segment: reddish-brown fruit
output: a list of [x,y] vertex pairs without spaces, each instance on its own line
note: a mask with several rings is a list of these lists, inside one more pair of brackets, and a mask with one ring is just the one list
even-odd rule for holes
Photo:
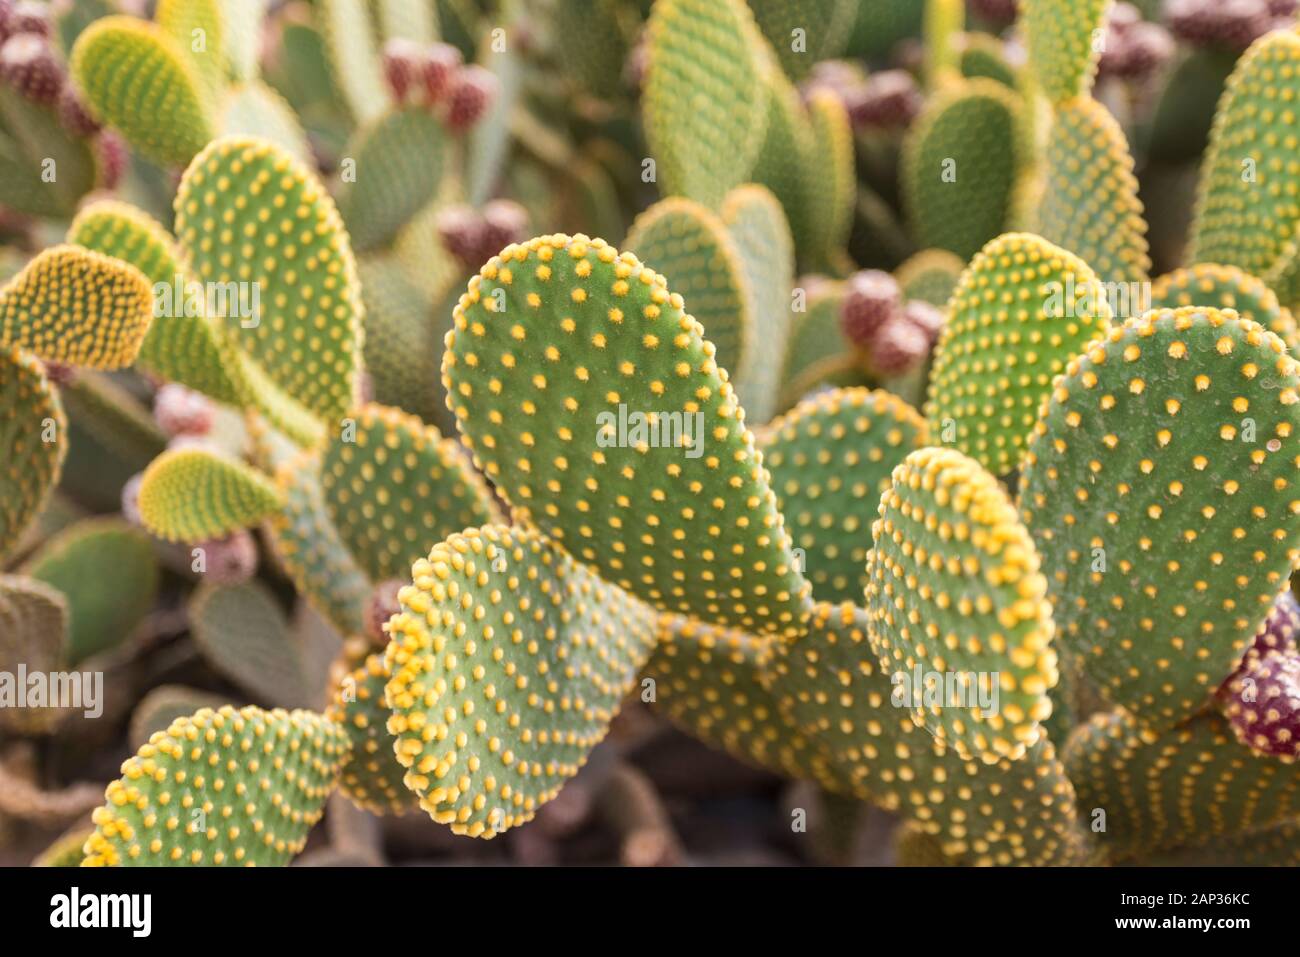
[[458,204],[447,207],[440,211],[436,219],[436,228],[443,246],[461,263],[469,268],[476,269],[484,262],[483,252],[486,224],[478,211],[468,204]]
[[856,128],[898,128],[907,126],[919,113],[925,100],[913,75],[904,70],[886,70],[873,74],[847,98],[846,105],[851,121]]
[[98,133],[102,125],[92,116],[72,83],[66,83],[63,88],[59,97],[58,110],[60,121],[67,131],[77,137],[88,138]]
[[463,63],[463,58],[459,49],[451,44],[443,43],[434,43],[424,48],[419,58],[420,81],[423,88],[423,97],[428,104],[439,103],[450,91]]
[[203,436],[209,434],[214,424],[215,408],[210,399],[198,392],[176,383],[167,383],[158,390],[154,403],[154,417],[160,428],[171,438],[182,436]]
[[971,11],[977,16],[992,23],[1000,25],[1011,24],[1017,17],[1017,0],[968,0]]
[[470,65],[458,71],[452,83],[447,99],[446,123],[453,132],[463,132],[473,127],[483,118],[497,94],[499,82],[494,74],[479,65]]
[[926,335],[917,325],[900,315],[896,315],[882,326],[873,337],[869,345],[870,365],[873,372],[882,377],[896,376],[911,370],[923,361],[929,350],[929,344]]
[[40,104],[53,104],[58,100],[65,81],[64,67],[55,54],[47,38],[35,33],[13,33],[0,48],[0,80],[14,89],[27,99]]
[[365,618],[366,637],[376,646],[383,647],[388,643],[388,637],[383,628],[392,617],[401,610],[398,595],[401,589],[408,583],[397,579],[390,579],[377,584],[372,591],[367,603]]
[[1300,753],[1300,654],[1271,651],[1261,656],[1248,656],[1245,664],[1220,691],[1218,700],[1221,711],[1228,719],[1239,741],[1255,752],[1291,761]]
[[258,551],[254,535],[247,530],[241,529],[225,537],[202,542],[194,547],[204,553],[204,580],[221,585],[236,585],[248,581],[255,574],[258,564]]
[[1265,0],[1167,0],[1164,10],[1165,21],[1170,31],[1177,37],[1195,45],[1215,46],[1237,51],[1243,50],[1272,27],[1273,17]]
[[421,82],[421,70],[424,52],[420,44],[405,38],[393,38],[386,42],[382,51],[383,72],[390,91],[398,103],[404,103],[415,86]]
[[528,213],[522,205],[511,200],[500,199],[489,202],[483,209],[484,230],[482,237],[484,260],[497,253],[510,244],[521,242],[526,238],[529,222]]
[[911,300],[906,303],[903,309],[903,316],[924,333],[928,347],[932,347],[937,341],[945,323],[945,316],[943,310],[923,300]]
[[52,34],[52,26],[47,4],[23,0],[12,4],[4,15],[4,28],[6,36],[28,33],[39,35],[48,39]]
[[853,345],[860,347],[870,347],[878,331],[889,321],[898,316],[901,309],[901,293],[897,281],[888,273],[878,270],[864,270],[853,275],[848,282],[847,293],[841,307],[841,326],[845,336]]

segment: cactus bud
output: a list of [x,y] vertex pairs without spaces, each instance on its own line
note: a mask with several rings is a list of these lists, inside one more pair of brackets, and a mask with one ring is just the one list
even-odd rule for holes
[[484,248],[480,259],[485,260],[512,243],[522,242],[528,227],[528,214],[525,208],[516,202],[509,200],[499,199],[490,202],[485,206],[482,215],[484,226],[482,241]]
[[457,72],[448,94],[447,125],[455,132],[463,132],[476,125],[486,113],[497,93],[499,83],[494,74],[479,65],[470,65]]
[[870,367],[875,374],[882,377],[896,376],[908,371],[920,363],[930,350],[926,333],[918,326],[900,315],[896,315],[884,323],[873,336],[870,345]]
[[888,273],[877,270],[865,270],[857,273],[850,278],[847,292],[841,310],[841,326],[845,336],[854,346],[867,347],[871,345],[878,331],[891,319],[898,315],[901,305],[901,292],[895,279]]
[[457,204],[445,208],[439,212],[436,221],[436,230],[443,245],[460,263],[473,269],[482,263],[483,258],[480,254],[484,245],[485,223],[477,210],[466,204]]
[[945,319],[944,312],[939,308],[923,300],[909,300],[903,308],[903,316],[924,333],[928,347],[932,347],[937,341],[944,325]]
[[207,540],[195,546],[203,551],[206,557],[205,580],[216,584],[229,586],[241,584],[252,578],[258,566],[258,555],[256,542],[252,533],[245,529],[240,529],[225,537]]
[[64,85],[59,97],[58,108],[60,122],[68,132],[77,137],[88,138],[98,133],[102,126],[89,112],[73,84],[69,83]]
[[5,33],[6,37],[24,33],[31,33],[48,39],[53,32],[48,8],[46,4],[27,0],[21,0],[10,6],[8,10],[2,12]]
[[384,626],[401,608],[398,598],[399,593],[406,583],[398,579],[388,579],[375,586],[367,602],[365,617],[366,636],[376,647],[384,647],[388,641],[388,637],[384,630]]
[[175,383],[167,383],[158,390],[154,404],[154,417],[160,428],[171,438],[182,436],[205,436],[212,430],[214,416],[213,403],[202,394]]
[[981,18],[999,26],[1008,25],[1016,19],[1017,13],[1017,0],[969,0],[969,5],[972,13]]
[[432,104],[441,101],[451,88],[462,66],[463,58],[458,48],[448,43],[434,43],[425,48],[421,53],[419,60],[420,77],[426,102]]
[[51,104],[57,100],[64,85],[64,70],[46,38],[36,33],[17,33],[9,37],[0,48],[0,79],[31,101],[43,104]]
[[386,42],[382,51],[383,72],[391,93],[399,104],[405,102],[408,95],[417,82],[422,82],[422,62],[424,58],[424,52],[420,45],[410,39],[397,37]]
[[1220,705],[1239,741],[1257,753],[1292,760],[1300,751],[1300,655],[1293,653],[1271,652],[1261,656],[1248,655],[1245,663],[1220,692]]
[[924,102],[922,94],[913,76],[905,70],[888,70],[872,74],[846,103],[851,121],[856,128],[870,127],[895,128],[907,126],[919,113]]
[[105,129],[95,139],[95,150],[99,163],[100,179],[99,184],[103,189],[110,190],[116,188],[125,173],[129,158],[125,141],[115,132]]
[[1213,45],[1239,51],[1245,49],[1256,39],[1268,31],[1272,25],[1272,16],[1264,0],[1168,0],[1164,9],[1165,22],[1174,36],[1196,45]]

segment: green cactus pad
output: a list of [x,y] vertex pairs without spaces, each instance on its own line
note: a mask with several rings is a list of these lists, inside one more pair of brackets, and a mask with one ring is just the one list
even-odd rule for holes
[[160,685],[146,693],[132,711],[128,731],[128,740],[131,750],[138,750],[154,733],[166,730],[177,719],[191,715],[203,708],[218,709],[223,706],[232,703],[227,695],[215,694],[180,685]]
[[170,542],[198,542],[223,536],[261,521],[283,506],[281,494],[268,479],[240,462],[197,449],[180,449],[166,452],[155,460],[145,472],[138,497],[142,523],[153,534]]
[[657,639],[655,612],[626,593],[603,582],[534,531],[490,526],[449,537],[413,568],[414,583],[399,594],[402,611],[391,619],[385,665],[393,676],[385,692],[393,714],[387,727],[397,738],[396,755],[407,771],[404,784],[419,795],[421,807],[456,833],[485,838],[530,819],[585,762],[588,752],[600,741]]
[[1157,279],[1151,288],[1151,308],[1177,308],[1189,306],[1201,306],[1235,310],[1243,317],[1259,324],[1279,336],[1293,355],[1300,349],[1300,330],[1292,313],[1280,304],[1278,298],[1264,282],[1235,267],[1203,263],[1173,271]]
[[1294,517],[1300,506],[1292,486],[1296,455],[1289,451],[1300,416],[1300,377],[1281,340],[1256,324],[1213,308],[1154,311],[1113,329],[1070,363],[1045,406],[1026,456],[1019,503],[1042,558],[1059,630],[1058,645],[1079,661],[1105,698],[1132,711],[1145,726],[1167,727],[1197,711],[1234,668],[1300,556]]
[[704,333],[715,346],[717,364],[732,373],[740,369],[749,350],[754,347],[756,301],[744,260],[723,221],[703,206],[691,200],[674,197],[656,203],[635,220],[624,244],[626,249],[661,272],[703,326]]
[[829,282],[810,288],[800,287],[804,292],[803,312],[796,313],[790,334],[782,380],[783,386],[780,406],[787,407],[799,401],[810,389],[807,383],[817,368],[829,360],[836,360],[852,353],[852,348],[841,331],[840,314],[846,292],[844,284],[839,282]]
[[[69,421],[69,453],[62,484],[71,494],[97,504],[96,492],[101,482],[105,484],[105,505],[115,508],[121,503],[121,486],[164,451],[168,440],[144,404],[108,373],[82,372],[61,388],[60,393]],[[109,468],[92,452],[92,448],[114,464]]]
[[983,32],[965,32],[958,39],[960,58],[960,72],[964,77],[993,79],[1012,89],[1018,88],[1017,70],[1008,60],[1004,43],[999,37]]
[[323,813],[323,807],[350,747],[342,729],[321,715],[303,711],[265,711],[251,706],[238,710],[228,706],[215,711],[203,709],[192,716],[178,719],[164,732],[159,732],[122,766],[123,777],[107,786],[105,806],[95,812],[96,831],[86,843],[83,866],[146,865],[284,866],[305,845],[308,832]]
[[412,563],[428,554],[429,545],[464,529],[501,520],[487,485],[470,466],[469,457],[455,439],[447,438],[415,417],[394,408],[369,404],[349,415],[324,448],[321,466],[321,485],[325,507],[345,546],[373,581],[410,578]]
[[834,57],[843,49],[856,18],[858,4],[853,0],[749,0],[756,22],[776,53],[785,72],[794,79],[802,79],[817,62]]
[[647,28],[647,71],[643,99],[645,134],[665,193],[683,196],[716,208],[730,189],[746,180],[762,146],[767,113],[756,27],[748,7],[742,0],[662,0],[654,6]]
[[4,136],[4,148],[0,150],[0,203],[16,213],[61,219],[72,215],[81,199],[96,186],[101,175],[91,142],[70,133],[60,122],[57,109],[30,101],[17,90],[7,86],[0,89],[0,129]]
[[306,704],[308,697],[301,658],[291,640],[289,622],[272,593],[260,582],[251,581],[238,585],[201,584],[190,600],[188,610],[195,645],[212,668],[261,701],[280,707],[296,707]]
[[0,345],[16,345],[45,360],[99,369],[118,369],[133,363],[152,320],[153,300],[149,282],[135,267],[116,259],[69,244],[46,248],[0,290]]
[[223,0],[158,0],[154,18],[159,27],[172,39],[176,47],[187,59],[210,93],[215,95],[224,87],[227,73],[227,64],[225,52],[225,22],[223,12]]
[[58,394],[46,378],[40,362],[17,349],[0,347],[0,558],[13,546],[44,506],[60,475],[69,445],[65,437],[67,422]]
[[394,256],[369,256],[358,262],[365,310],[364,366],[370,377],[374,398],[378,403],[398,407],[419,417],[430,424],[439,424],[448,418],[440,375],[443,330],[438,327],[450,324],[450,308],[436,315],[423,290],[407,274]]
[[326,714],[347,732],[353,746],[340,774],[340,790],[355,806],[379,815],[402,813],[416,805],[418,797],[403,784],[406,769],[397,761],[394,750],[398,740],[386,727],[391,714],[385,702],[385,687],[390,678],[381,652],[367,655],[340,679],[331,696],[331,704]]
[[[52,673],[63,667],[66,658],[68,639],[68,601],[58,590],[36,579],[23,576],[0,574],[0,671],[14,676],[21,664],[31,673]],[[0,728],[20,734],[44,733],[52,729],[63,715],[56,707],[27,706],[0,708]]]
[[767,641],[736,630],[714,626],[683,617],[666,615],[661,622],[659,639],[643,674],[654,681],[654,706],[674,724],[695,737],[747,763],[791,778],[831,780],[824,760],[809,741],[778,707],[776,700],[760,681],[760,671]]
[[892,393],[857,388],[828,391],[809,398],[766,428],[759,442],[781,512],[797,548],[803,553],[805,575],[812,582],[814,598],[824,602],[859,601],[867,584],[866,561],[870,543],[869,531],[892,471],[913,450],[928,443],[927,424],[913,408]]
[[347,236],[332,200],[314,174],[276,145],[255,139],[223,138],[209,145],[188,167],[175,197],[177,238],[187,250],[194,275],[208,284],[244,284],[249,302],[257,289],[260,312],[252,329],[228,319],[229,337],[286,394],[323,420],[337,420],[351,406],[361,350],[362,308],[355,264]]
[[813,246],[813,240],[809,227],[806,195],[809,189],[810,151],[814,140],[811,123],[798,92],[778,66],[773,64],[763,69],[767,104],[767,116],[764,139],[753,166],[751,177],[754,182],[768,187],[782,204],[798,251]]
[[809,632],[792,642],[768,642],[771,658],[764,663],[764,680],[784,712],[824,753],[838,781],[837,790],[899,813],[939,840],[942,851],[959,863],[990,865],[1081,864],[1089,851],[1077,818],[1074,790],[1050,742],[1044,736],[1017,761],[1003,759],[993,764],[963,760],[914,723],[906,709],[894,706],[895,687],[869,646],[866,610],[847,605],[817,604]]
[[1205,843],[1141,856],[1141,866],[1179,867],[1300,867],[1300,824],[1288,822],[1271,827],[1215,839]]
[[807,259],[807,267],[816,271],[843,275],[851,266],[845,250],[853,220],[854,200],[857,184],[852,130],[848,115],[839,97],[827,90],[816,90],[811,96],[808,106],[812,137],[806,180],[805,198],[808,225],[812,247],[806,250],[800,247],[800,255]]
[[342,541],[327,512],[320,484],[320,454],[308,450],[283,465],[276,471],[276,484],[284,503],[283,508],[269,518],[268,531],[275,551],[295,587],[311,606],[343,634],[361,633],[365,625],[365,611],[372,584]]
[[239,136],[260,138],[280,146],[297,159],[310,165],[315,162],[311,145],[301,123],[290,104],[275,90],[259,80],[253,80],[231,88],[223,97],[219,105],[219,127],[221,136]]
[[947,305],[957,286],[965,267],[961,258],[946,250],[928,249],[915,254],[904,262],[895,270],[894,275],[905,300],[918,299],[941,308]]
[[413,106],[389,113],[358,132],[345,151],[345,159],[355,163],[348,171],[355,179],[345,179],[339,197],[339,208],[356,250],[372,249],[389,243],[400,229],[437,195],[447,161],[449,135],[426,107]]
[[[661,276],[602,241],[556,234],[508,248],[483,267],[456,308],[444,358],[444,382],[461,431],[481,468],[514,509],[516,522],[530,522],[611,581],[661,608],[763,633],[798,633],[810,587],[793,566],[790,542],[733,391],[699,325]],[[630,413],[643,417],[647,430],[632,430]],[[630,425],[619,446],[619,415]],[[650,502],[651,520],[637,509]],[[648,435],[652,413],[660,425]]]
[[1105,831],[1098,835],[1115,860],[1160,850],[1232,836],[1294,819],[1300,806],[1300,771],[1299,766],[1256,755],[1236,742],[1227,722],[1217,714],[1202,714],[1175,728],[1157,733],[1122,708],[1095,716],[1073,733],[1064,750],[1064,760],[1078,791],[1080,811],[1087,816],[1099,809],[1105,811]]
[[742,261],[752,299],[754,326],[749,348],[744,350],[735,383],[749,422],[756,424],[767,421],[774,413],[793,313],[791,307],[794,261],[793,239],[780,203],[770,191],[756,184],[746,184],[729,193],[722,206],[721,214]]
[[165,166],[185,165],[213,137],[215,129],[209,92],[187,56],[164,29],[148,22],[128,17],[112,16],[95,21],[80,35],[72,51],[70,66],[73,77],[95,115],[121,132],[141,155]]
[[172,310],[153,309],[156,314],[141,345],[136,362],[141,367],[226,403],[241,404],[240,389],[223,363],[223,349],[206,317],[185,315],[185,297],[186,281],[174,240],[156,220],[131,205],[112,200],[101,200],[83,207],[69,228],[67,241],[123,261],[138,269],[158,293],[160,285],[172,287]]
[[[1142,204],[1138,197],[1138,184],[1123,130],[1105,106],[1089,97],[1081,97],[1056,105],[1045,154],[1046,174],[1043,198],[1038,210],[1037,231],[1046,239],[1070,250],[1090,265],[1101,280],[1111,283],[1141,284],[1148,281],[1151,266]],[[1128,318],[1134,311],[1118,318]]]
[[618,0],[560,0],[552,7],[550,29],[556,48],[556,54],[572,81],[584,92],[602,99],[616,98],[623,88],[623,72],[631,41],[630,28],[637,24],[637,16],[630,6]]
[[947,85],[932,98],[908,134],[903,153],[902,187],[905,208],[914,226],[916,240],[921,246],[947,249],[968,260],[987,242],[1004,230],[1017,167],[1016,101],[1012,93],[996,81],[977,79]]
[[1109,305],[1096,276],[1082,260],[1034,235],[1009,233],[991,242],[973,259],[952,297],[948,318],[936,348],[926,412],[932,435],[969,455],[999,476],[1018,466],[1043,401],[1068,360],[1108,327],[1111,317]]
[[1094,43],[1094,33],[1104,27],[1110,0],[1020,0],[1021,19],[1024,29],[1029,62],[1039,85],[1050,101],[1056,103],[1087,94],[1092,86],[1101,50]]
[[92,518],[78,522],[50,540],[24,565],[23,574],[41,581],[61,592],[67,599],[69,632],[66,661],[71,668],[93,655],[122,645],[155,605],[160,573],[152,545],[145,534],[116,518]]
[[[998,482],[973,460],[952,449],[927,448],[911,453],[897,469],[880,502],[880,516],[872,528],[873,547],[867,562],[866,608],[870,614],[871,643],[892,679],[906,679],[897,690],[910,693],[912,718],[965,757],[991,762],[1001,758],[1018,759],[1043,735],[1041,723],[1052,714],[1048,692],[1059,678],[1047,588],[1030,536]],[[933,700],[930,679],[938,679]],[[976,703],[991,699],[992,709]]]
[[1219,105],[1210,142],[1202,167],[1197,217],[1193,230],[1190,261],[1234,265],[1269,282],[1272,270],[1288,270],[1297,253],[1293,240],[1300,225],[1300,214],[1288,192],[1294,153],[1291,143],[1299,125],[1293,105],[1300,92],[1300,34],[1278,30],[1259,40],[1238,60]]
[[[253,80],[259,73],[259,58],[262,46],[263,29],[268,6],[267,0],[220,0],[225,34],[223,44],[230,76],[237,81]],[[280,24],[288,27],[292,24]]]
[[320,27],[333,77],[354,119],[359,123],[369,122],[384,114],[390,106],[391,98],[384,83],[379,45],[372,24],[366,0],[322,0],[318,12]]

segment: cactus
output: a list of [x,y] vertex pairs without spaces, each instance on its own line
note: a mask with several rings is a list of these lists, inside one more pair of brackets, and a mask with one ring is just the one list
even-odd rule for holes
[[198,449],[182,449],[167,452],[157,458],[146,471],[140,490],[140,514],[144,525],[150,532],[167,541],[195,543],[219,537],[254,524],[276,512],[282,505],[281,495],[270,480],[238,462]]
[[[67,653],[68,633],[68,600],[58,590],[36,579],[14,575],[0,575],[0,670],[14,675],[21,664],[32,671],[53,671],[62,666]],[[55,708],[39,707],[30,709],[0,708],[0,726],[19,733],[44,732],[56,726],[61,715]]]
[[4,555],[16,542],[43,507],[59,476],[68,447],[64,437],[66,420],[58,394],[45,376],[40,363],[32,357],[16,349],[0,347],[0,410],[0,448],[3,452],[5,465],[0,475],[0,555]]
[[1088,93],[1094,77],[1100,52],[1093,40],[1095,33],[1103,27],[1109,4],[1107,0],[1036,0],[1024,4],[1023,19],[1029,61],[1038,83],[1049,100],[1056,104]]

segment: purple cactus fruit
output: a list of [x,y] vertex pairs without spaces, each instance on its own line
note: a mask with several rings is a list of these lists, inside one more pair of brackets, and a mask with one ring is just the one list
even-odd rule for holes
[[1300,0],[1267,0],[1267,4],[1268,10],[1271,16],[1280,18],[1285,17],[1294,17],[1300,9]]
[[850,118],[855,128],[900,128],[908,126],[919,113],[924,103],[923,96],[914,77],[905,70],[885,70],[873,74],[850,95],[846,103]]
[[1013,22],[1017,15],[1017,0],[968,0],[971,11],[977,16],[992,23],[999,25],[1007,25]]
[[382,52],[382,61],[384,77],[394,98],[399,104],[406,102],[408,96],[417,84],[422,82],[421,70],[424,57],[424,50],[421,45],[412,40],[398,37],[388,40],[384,45]]
[[878,270],[865,270],[854,274],[848,281],[847,293],[841,308],[840,320],[843,333],[850,343],[858,347],[865,348],[873,345],[878,331],[890,320],[899,315],[901,308],[901,292],[895,279],[889,273]]
[[123,486],[120,497],[120,511],[124,520],[131,525],[139,528],[143,528],[139,505],[139,495],[144,476],[142,471],[131,477]]
[[20,2],[12,3],[3,14],[4,28],[6,37],[24,33],[34,34],[49,39],[53,33],[48,4],[26,0],[18,0]]
[[1175,36],[1195,45],[1211,45],[1238,51],[1243,50],[1271,28],[1273,17],[1265,0],[1167,0],[1164,10],[1165,23]]
[[1118,41],[1118,56],[1102,55],[1103,69],[1110,75],[1125,79],[1136,80],[1146,79],[1170,61],[1176,52],[1176,43],[1168,30],[1158,24],[1142,22],[1130,28]]
[[1290,763],[1300,752],[1300,654],[1274,651],[1258,656],[1248,656],[1245,664],[1220,690],[1218,698],[1219,706],[1240,742],[1255,752],[1280,758]]
[[438,103],[448,94],[461,70],[463,58],[459,49],[448,43],[433,43],[422,50],[420,60],[420,76],[425,101],[430,104]]
[[933,346],[938,340],[945,322],[945,315],[943,310],[923,300],[909,300],[903,308],[903,316],[925,334],[928,348]]
[[916,367],[928,355],[929,345],[926,335],[917,325],[900,315],[896,315],[877,330],[869,346],[870,366],[875,375],[887,378],[900,375]]
[[203,574],[206,581],[221,585],[237,585],[247,581],[255,574],[258,564],[258,553],[256,541],[252,533],[245,529],[240,529],[227,536],[202,542],[194,546],[203,551],[205,563]]
[[494,74],[479,65],[470,65],[457,72],[447,96],[448,105],[446,117],[446,123],[453,132],[464,132],[476,125],[486,113],[497,94],[499,82]]
[[0,47],[0,79],[27,99],[40,104],[51,104],[56,103],[65,84],[65,72],[62,64],[55,54],[47,38],[35,33],[14,33]]
[[60,386],[67,386],[73,383],[77,376],[77,367],[56,361],[47,360],[43,362],[45,376],[50,381]]
[[1295,654],[1300,652],[1297,645],[1297,633],[1300,633],[1300,602],[1288,588],[1278,596],[1271,612],[1255,636],[1253,645],[1247,654],[1263,655],[1272,652]]
[[478,268],[483,262],[481,255],[487,226],[477,210],[466,204],[456,204],[442,209],[437,216],[435,226],[443,246],[461,263],[470,268]]
[[88,138],[97,134],[101,129],[101,125],[91,114],[76,89],[71,83],[66,83],[59,96],[58,111],[60,122],[67,131],[74,136]]
[[379,583],[372,591],[367,602],[365,614],[365,626],[366,636],[373,644],[382,647],[388,643],[388,637],[384,630],[384,626],[400,609],[398,594],[407,583],[398,579],[391,579]]
[[119,184],[126,171],[129,158],[126,144],[120,135],[110,130],[104,130],[95,138],[95,147],[99,168],[100,187],[107,190],[112,190]]
[[481,259],[485,260],[511,244],[523,241],[526,237],[529,219],[526,209],[518,203],[511,200],[500,199],[489,202],[483,209],[482,217],[484,224],[482,239]]
[[153,413],[157,424],[171,438],[182,436],[204,436],[210,433],[214,423],[215,408],[211,400],[202,394],[177,383],[166,383],[158,391],[155,397]]

